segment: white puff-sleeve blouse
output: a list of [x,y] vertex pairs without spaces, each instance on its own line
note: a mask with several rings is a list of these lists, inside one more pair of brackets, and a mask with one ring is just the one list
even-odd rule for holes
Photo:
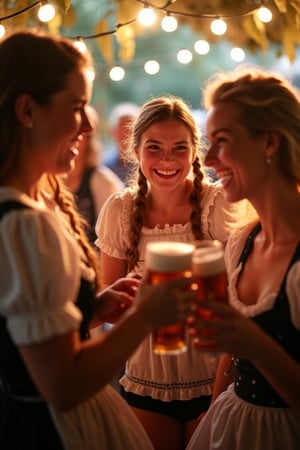
[[[128,189],[123,192],[114,194],[110,196],[102,208],[96,224],[96,233],[98,237],[95,244],[104,252],[110,256],[120,259],[126,259],[126,252],[130,245],[129,237],[130,227],[130,219],[133,205],[134,191]],[[224,243],[227,239],[230,229],[236,221],[236,217],[237,207],[225,201],[223,194],[222,187],[218,185],[204,185],[201,202],[201,226],[204,239],[216,239]],[[140,261],[137,267],[133,271],[132,275],[143,276],[143,264],[146,246],[148,242],[155,240],[167,240],[183,242],[190,242],[195,239],[192,231],[190,222],[183,224],[167,224],[150,228],[143,226],[141,232],[141,238],[139,244]]]
[[[211,394],[218,360],[194,349],[192,345],[188,345],[188,351],[179,355],[157,355],[152,352],[151,336],[147,336],[126,363],[126,373],[120,382],[126,390],[142,396],[148,396],[165,401],[178,400],[187,400],[201,396]],[[96,231],[98,238],[96,242],[102,251],[115,258],[126,259],[126,251],[129,245],[130,216],[132,211],[133,192],[129,190],[111,196],[103,207],[97,222]],[[204,184],[201,201],[201,226],[204,239],[216,239],[224,243],[228,237],[230,227],[235,221],[235,215],[236,207],[225,201],[221,186]],[[189,223],[158,226],[152,228],[142,227],[141,236],[139,244],[140,260],[138,264],[130,274],[142,277],[144,273],[144,265],[145,249],[148,242],[155,240],[164,240],[186,242],[190,242],[195,240]]]
[[[79,289],[81,273],[80,253],[75,240],[64,227],[57,214],[45,208],[40,208],[31,200],[25,196],[14,193],[10,198],[28,204],[29,208],[11,211],[5,214],[0,221],[0,267],[1,272],[0,295],[0,315],[7,317],[7,324],[11,337],[16,344],[29,344],[39,342],[79,327],[82,318],[81,313],[74,303]],[[7,200],[2,189],[0,195],[0,202]]]

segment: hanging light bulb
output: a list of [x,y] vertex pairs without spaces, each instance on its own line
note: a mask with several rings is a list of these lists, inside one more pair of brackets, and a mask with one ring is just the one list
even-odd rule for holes
[[111,80],[116,81],[120,81],[124,78],[125,74],[125,70],[121,67],[119,66],[115,66],[110,70],[109,75],[111,79]]
[[187,64],[191,62],[193,58],[193,57],[192,53],[189,50],[185,49],[181,49],[183,50],[179,50],[177,54],[177,60],[182,64]]
[[262,7],[258,9],[257,14],[258,17],[262,22],[267,23],[271,21],[272,19],[272,13],[269,9],[265,7]]
[[227,30],[227,26],[225,22],[221,19],[216,19],[212,21],[211,26],[211,31],[216,35],[221,35],[225,34]]
[[158,62],[154,60],[150,60],[145,63],[144,68],[145,72],[150,75],[154,75],[158,73],[160,69],[160,66]]
[[80,52],[84,54],[87,50],[87,47],[85,43],[82,39],[77,39],[74,43],[74,45]]
[[150,8],[147,6],[146,6],[142,9],[141,9],[137,17],[139,22],[144,26],[150,26],[154,24],[156,20],[156,15],[154,11]]
[[230,55],[233,61],[237,62],[241,62],[244,61],[245,57],[245,53],[243,49],[239,47],[236,47],[231,50]]
[[161,28],[166,32],[172,32],[176,30],[178,25],[178,23],[175,17],[172,16],[168,13],[163,19],[161,23]]
[[39,9],[38,12],[38,17],[41,22],[50,22],[54,17],[56,12],[55,11],[55,7],[54,9],[53,5],[46,3],[48,4],[42,4]]
[[197,54],[198,53],[200,55],[206,55],[210,50],[210,46],[208,42],[204,40],[197,40],[194,45],[194,48]]
[[0,38],[1,40],[4,36],[6,32],[6,30],[4,26],[0,23]]

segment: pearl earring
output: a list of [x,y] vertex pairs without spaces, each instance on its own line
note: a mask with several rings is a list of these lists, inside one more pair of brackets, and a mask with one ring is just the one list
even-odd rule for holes
[[34,122],[30,121],[27,123],[27,127],[31,129],[32,127],[33,129],[33,123]]
[[266,159],[266,164],[269,165],[271,164],[271,159],[272,158],[268,157]]

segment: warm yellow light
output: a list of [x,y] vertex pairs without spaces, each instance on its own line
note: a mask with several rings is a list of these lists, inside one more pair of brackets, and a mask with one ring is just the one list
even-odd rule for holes
[[144,26],[150,26],[154,24],[156,20],[156,15],[154,11],[151,8],[147,7],[140,10],[140,11],[137,18],[138,18],[138,21]]
[[245,57],[245,53],[243,49],[238,47],[236,47],[232,49],[230,53],[232,60],[234,60],[236,62],[240,62],[244,61]]
[[119,66],[115,66],[110,70],[109,75],[111,79],[111,80],[116,81],[120,81],[124,78],[125,74],[125,70],[121,67]]
[[225,34],[227,30],[227,26],[225,22],[221,19],[216,19],[212,21],[211,26],[211,31],[216,35],[221,35]]
[[4,36],[6,32],[6,31],[5,27],[1,24],[0,25],[0,38],[1,40]]
[[55,14],[55,8],[50,4],[45,4],[41,6],[38,11],[38,17],[41,22],[49,22],[54,18]]
[[271,21],[272,19],[272,13],[269,9],[265,7],[262,7],[258,9],[257,14],[259,18],[262,22],[267,23]]
[[194,45],[195,52],[201,55],[203,55],[207,54],[210,50],[210,46],[208,42],[204,40],[197,40]]
[[189,50],[185,49],[181,49],[183,50],[179,50],[177,54],[177,60],[182,64],[187,64],[191,62],[193,58],[192,54]]
[[158,62],[154,60],[150,60],[145,63],[144,68],[145,72],[150,75],[154,75],[158,73],[160,69],[160,66]]
[[168,15],[166,15],[163,19],[161,23],[161,28],[166,32],[172,32],[176,30],[178,25],[178,23],[175,17]]

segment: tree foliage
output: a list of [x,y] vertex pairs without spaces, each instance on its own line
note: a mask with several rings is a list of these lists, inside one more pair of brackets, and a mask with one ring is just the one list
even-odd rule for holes
[[[136,19],[141,8],[147,3],[162,17],[168,12],[177,18],[180,25],[187,25],[194,31],[200,34],[211,43],[215,43],[221,38],[211,34],[210,23],[213,17],[223,17],[228,23],[228,28],[225,39],[237,46],[249,49],[253,53],[260,51],[266,52],[272,44],[278,45],[280,53],[288,56],[291,62],[295,59],[295,49],[300,43],[300,0],[204,0],[200,1],[190,0],[153,0],[145,2],[138,0],[97,0],[97,7],[93,6],[96,20],[93,24],[93,29],[89,30],[87,34],[109,33],[96,39],[96,43],[104,58],[109,63],[115,59],[115,51],[120,60],[127,62],[133,59],[136,53],[136,40],[146,31],[138,23]],[[58,7],[59,18],[56,18],[55,24],[49,25],[50,31],[59,32],[61,27],[72,27],[76,21],[81,19],[75,17],[80,9],[81,14],[82,10],[80,3],[90,4],[89,0],[54,0]],[[9,16],[37,2],[30,0],[1,0],[0,9],[0,17]],[[14,29],[33,24],[36,12],[32,9],[14,17],[8,21],[8,29]],[[273,18],[271,22],[266,24],[257,19],[255,12],[261,5],[267,7],[272,11]]]

